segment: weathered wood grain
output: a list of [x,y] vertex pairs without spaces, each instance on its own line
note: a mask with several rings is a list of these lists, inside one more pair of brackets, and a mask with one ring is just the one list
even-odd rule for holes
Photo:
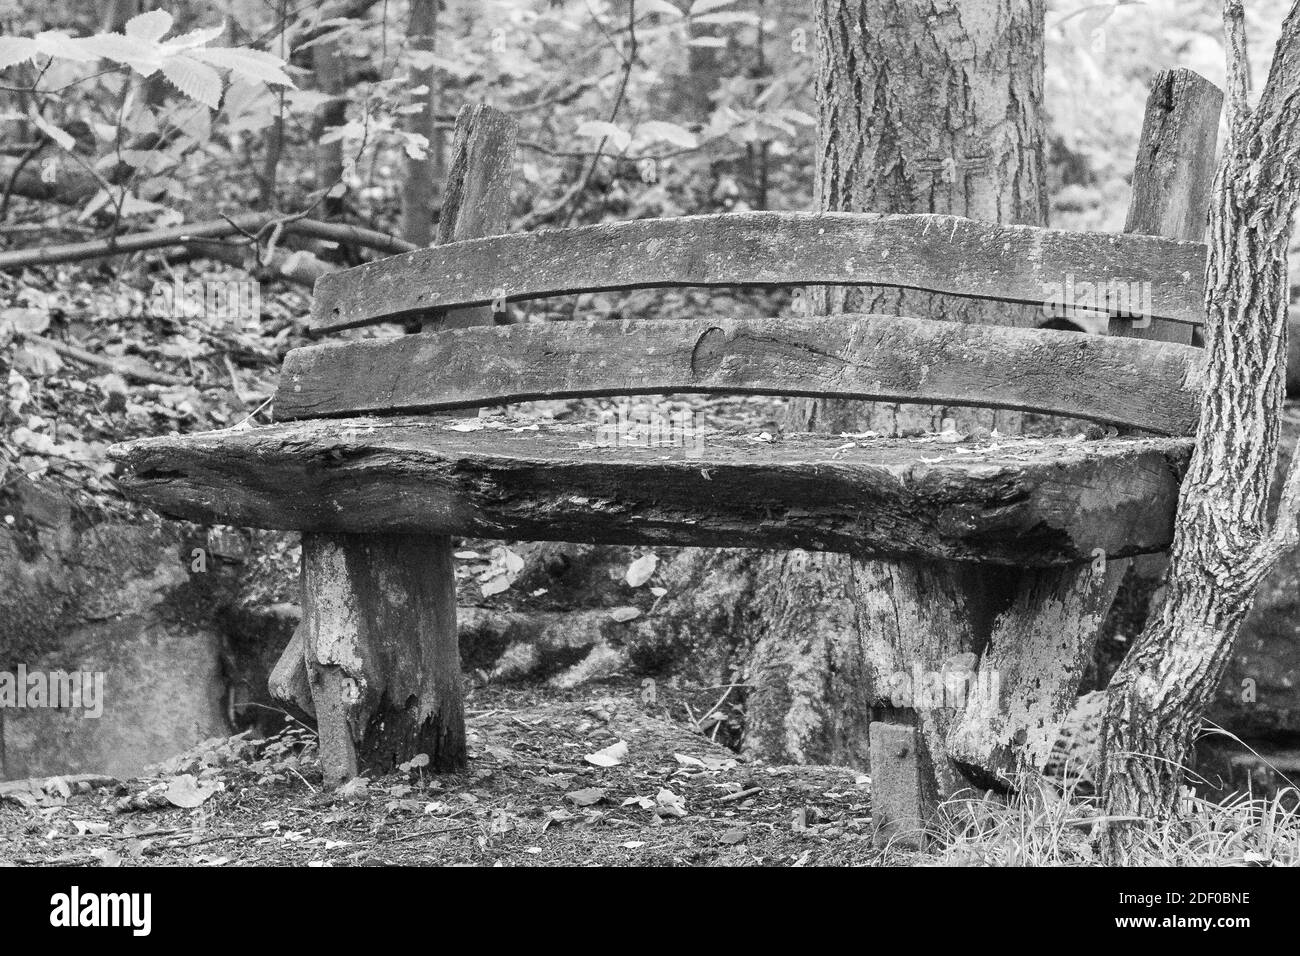
[[176,518],[259,527],[354,533],[438,533],[527,540],[787,548],[1037,566],[1087,561],[1098,547],[1115,556],[1160,550],[1169,544],[1177,490],[1189,443],[1182,439],[1104,441],[1018,440],[992,447],[925,440],[867,440],[852,444],[834,436],[790,436],[774,444],[739,435],[706,434],[701,449],[599,445],[610,437],[593,425],[505,426],[477,430],[481,420],[360,418],[298,422],[260,428],[146,439],[113,447],[109,453],[123,465],[119,483],[127,493]]
[[1199,348],[1056,331],[1015,329],[893,317],[845,315],[816,319],[613,321],[531,324],[319,345],[293,350],[287,355],[274,405],[277,420],[462,408],[543,398],[684,392],[781,394],[1003,408],[1066,415],[1174,435],[1193,433],[1199,406]]
[[[999,614],[978,667],[983,686],[999,686],[999,695],[975,697],[948,731],[948,751],[970,777],[985,786],[1006,787],[1020,771],[1041,772],[1057,738],[1057,732],[1075,706],[1081,679],[1093,654],[1102,623],[1122,580],[1149,596],[1165,574],[1163,555],[1153,554],[1129,559],[1100,554],[1096,562],[1071,568],[1022,572],[1011,604]],[[1149,97],[1136,166],[1126,232],[1161,234],[1180,240],[1198,240],[1204,236],[1222,92],[1203,78],[1187,69],[1159,73]],[[1156,321],[1146,324],[1111,318],[1110,336],[1190,344],[1192,326]]]
[[326,331],[374,323],[428,310],[590,291],[681,286],[875,284],[1042,305],[1066,283],[1149,283],[1154,316],[1195,325],[1203,322],[1204,245],[1147,236],[1068,232],[1027,226],[1005,226],[948,216],[839,213],[757,212],[635,221],[478,239],[397,255],[323,277],[316,283],[313,316],[315,329]]
[[[482,104],[466,104],[457,115],[449,168],[436,239],[438,245],[503,233],[508,226],[510,193],[518,130],[518,124],[504,113]],[[493,313],[490,306],[449,311],[435,310],[424,323],[424,331],[493,324]]]
[[[1148,97],[1133,179],[1133,186],[1125,229],[1125,233],[1163,236],[1196,243],[1204,239],[1214,170],[1223,92],[1211,82],[1190,69],[1175,69],[1158,72]],[[1110,334],[1191,344],[1192,327],[1154,319],[1146,322],[1114,317],[1110,318]]]
[[466,766],[465,736],[455,615],[455,587],[452,557],[441,536],[386,534],[361,536],[307,533],[303,538],[301,644],[321,739],[322,766],[327,786],[334,786],[361,772],[384,774],[420,752],[428,755],[432,771],[456,771]]

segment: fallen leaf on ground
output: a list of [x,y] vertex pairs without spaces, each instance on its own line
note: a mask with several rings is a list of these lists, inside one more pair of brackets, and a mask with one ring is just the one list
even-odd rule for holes
[[570,792],[566,794],[566,799],[580,807],[590,806],[598,803],[605,798],[607,791],[602,788],[597,788],[593,787]]
[[589,763],[599,767],[612,767],[621,764],[628,754],[628,747],[626,742],[620,740],[613,745],[591,754],[586,755],[584,759]]
[[688,815],[683,798],[665,788],[660,790],[655,799],[656,806],[655,813],[660,816],[684,817]]
[[189,774],[183,774],[173,779],[164,793],[165,800],[175,806],[190,809],[200,806],[218,790],[217,784],[197,784],[193,776]]
[[626,583],[634,588],[644,585],[654,574],[659,560],[656,554],[651,553],[637,559],[628,567],[625,577]]

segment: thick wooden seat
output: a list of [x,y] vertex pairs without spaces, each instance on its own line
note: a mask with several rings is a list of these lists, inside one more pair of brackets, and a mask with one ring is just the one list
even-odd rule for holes
[[543,424],[474,418],[368,418],[305,421],[252,429],[147,439],[113,450],[126,469],[121,484],[135,497],[176,518],[250,526],[352,534],[427,533],[529,540],[793,549],[1040,567],[1091,561],[1098,549],[1113,558],[1168,548],[1179,483],[1191,449],[1188,439],[1008,439],[950,443],[935,438],[852,440],[826,435],[794,435],[769,443],[752,434],[706,433],[698,451],[671,446],[611,445],[609,431],[596,424]]

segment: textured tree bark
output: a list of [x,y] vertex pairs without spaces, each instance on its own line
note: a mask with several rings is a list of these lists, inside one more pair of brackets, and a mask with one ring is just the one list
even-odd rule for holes
[[1196,449],[1183,485],[1165,599],[1110,683],[1101,781],[1106,815],[1115,821],[1107,829],[1106,850],[1116,861],[1139,842],[1146,822],[1167,820],[1176,810],[1184,763],[1206,707],[1220,679],[1257,588],[1275,561],[1296,544],[1300,491],[1300,455],[1295,456],[1270,521],[1287,357],[1287,248],[1300,191],[1300,3],[1294,4],[1284,23],[1266,87],[1254,112],[1247,107],[1243,15],[1240,1],[1225,2],[1229,55],[1230,141],[1214,182],[1207,275],[1207,382]]
[[[823,211],[938,212],[1008,223],[1043,224],[1046,218],[1042,140],[1043,3],[1039,0],[864,0],[819,0],[816,6],[820,54],[817,204]],[[869,722],[879,718],[918,724],[934,788],[949,793],[962,783],[946,756],[943,740],[955,711],[896,708],[882,681],[885,672],[940,672],[951,658],[977,653],[987,642],[995,615],[1009,605],[1005,583],[945,565],[861,561],[822,555],[810,571],[806,558],[790,553],[765,559],[759,573],[775,586],[758,590],[764,610],[749,680],[757,686],[748,699],[749,749],[771,759],[814,759],[863,765]],[[975,303],[897,290],[834,288],[808,295],[814,312],[862,310],[973,322],[992,318],[985,308]],[[937,428],[951,413],[946,409],[854,406],[845,402],[793,402],[790,429],[877,430],[892,434],[905,427]],[[1017,424],[1007,413],[981,413],[983,423],[1006,429]],[[812,597],[833,595],[840,611],[827,614]],[[783,669],[762,668],[762,661],[798,658]],[[1031,325],[1035,317],[1022,313],[1015,324]],[[773,725],[785,728],[784,735],[761,732]],[[800,651],[784,646],[798,633]],[[1006,307],[997,310],[997,321],[1007,322]],[[804,676],[796,684],[785,675],[796,671]]]

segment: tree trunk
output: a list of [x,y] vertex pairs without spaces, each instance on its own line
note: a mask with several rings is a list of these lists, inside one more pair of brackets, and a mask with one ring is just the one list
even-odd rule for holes
[[[819,0],[817,6],[819,134],[816,177],[819,210],[951,214],[1002,222],[1044,224],[1046,217],[1042,140],[1043,3],[1039,0],[864,0]],[[981,649],[996,614],[1012,597],[952,566],[860,561],[843,556],[789,554],[766,556],[756,573],[777,586],[758,589],[763,613],[750,668],[747,750],[771,760],[812,760],[864,765],[868,723],[893,712],[880,682],[890,669],[941,670],[949,660]],[[800,400],[792,403],[790,427],[895,433],[907,427],[938,428],[946,417],[1010,429],[1017,423],[1006,412],[961,413],[925,407]],[[810,291],[813,311],[833,313],[856,309],[971,322],[1007,320],[1008,308],[894,289],[862,287]],[[940,747],[948,716],[907,714],[934,748]],[[935,767],[941,789],[958,784],[947,767]],[[1030,325],[1035,317],[1024,309],[1015,324]]]
[[1253,115],[1246,104],[1242,4],[1231,0],[1225,4],[1230,54],[1230,140],[1214,184],[1207,266],[1206,382],[1196,447],[1182,488],[1165,600],[1110,682],[1101,784],[1110,825],[1105,845],[1113,860],[1135,847],[1145,822],[1167,820],[1176,810],[1184,763],[1205,709],[1220,680],[1256,590],[1275,561],[1297,543],[1296,517],[1300,504],[1300,456],[1295,456],[1271,520],[1287,357],[1287,249],[1300,190],[1300,1],[1294,5],[1285,21],[1266,88]]
[[[442,180],[442,136],[437,124],[437,77],[435,68],[412,70],[412,86],[428,88],[417,99],[421,109],[408,116],[407,131],[424,136],[428,142],[426,155],[419,159],[407,157],[403,187],[401,233],[404,238],[420,246],[428,246],[434,235],[434,216],[438,185]],[[435,46],[438,0],[412,0],[408,36],[412,50],[432,51]]]
[[[313,136],[316,141],[315,186],[317,190],[329,190],[344,178],[343,143],[341,139],[328,143],[320,143],[323,132],[330,127],[342,126],[346,118],[345,111],[346,105],[343,63],[337,42],[320,43],[312,49],[312,60],[317,90],[334,98],[322,106],[314,119]],[[344,212],[342,195],[327,195],[322,202],[323,219],[337,219]]]

